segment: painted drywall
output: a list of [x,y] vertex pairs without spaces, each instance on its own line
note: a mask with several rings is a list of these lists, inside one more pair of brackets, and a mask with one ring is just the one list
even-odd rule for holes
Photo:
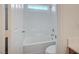
[[4,31],[5,28],[4,25],[5,27],[4,21],[5,23],[5,12],[4,5],[0,4],[0,52],[1,54],[5,53],[5,39],[4,41],[5,33],[4,34],[5,29]]
[[[59,26],[60,24],[59,29],[59,34],[58,47],[58,53],[66,53],[67,41],[68,38],[69,42],[76,40],[75,39],[79,40],[79,5],[73,5],[75,4],[71,5],[60,5],[59,8],[60,6],[59,11],[60,11],[59,14]],[[73,42],[73,44],[74,44],[74,43]]]

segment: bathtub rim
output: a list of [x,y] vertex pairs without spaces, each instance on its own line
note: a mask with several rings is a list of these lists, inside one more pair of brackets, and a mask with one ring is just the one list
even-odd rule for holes
[[54,40],[49,40],[51,41],[46,41],[40,42],[32,43],[28,43],[24,44],[23,42],[23,46],[29,46],[39,44],[45,43],[49,42],[47,43],[51,42],[55,43],[56,46],[56,41]]

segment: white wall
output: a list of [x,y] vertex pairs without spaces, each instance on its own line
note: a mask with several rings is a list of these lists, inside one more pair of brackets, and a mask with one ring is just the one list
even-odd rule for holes
[[[58,53],[65,53],[66,51],[67,43],[67,39],[70,41],[72,41],[76,39],[79,40],[79,5],[60,5],[59,8],[60,6],[59,11],[59,28],[60,26],[59,30],[59,34],[58,47]],[[73,44],[74,44],[74,43],[73,42]]]
[[1,5],[0,3],[0,53],[5,53],[5,39],[4,41],[5,33],[4,35],[5,27],[5,23],[4,25],[5,19],[5,10],[4,5]]

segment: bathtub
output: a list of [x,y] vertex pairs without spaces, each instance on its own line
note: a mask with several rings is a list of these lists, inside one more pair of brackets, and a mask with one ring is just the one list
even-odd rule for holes
[[46,41],[42,42],[30,43],[26,44],[28,43],[23,44],[23,53],[26,54],[45,54],[45,51],[48,46],[52,45],[56,45],[56,41]]

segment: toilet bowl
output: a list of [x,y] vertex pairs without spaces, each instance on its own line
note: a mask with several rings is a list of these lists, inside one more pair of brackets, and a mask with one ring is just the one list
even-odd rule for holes
[[50,45],[52,46],[48,46],[46,49],[45,53],[48,54],[55,54],[56,52],[56,45]]

